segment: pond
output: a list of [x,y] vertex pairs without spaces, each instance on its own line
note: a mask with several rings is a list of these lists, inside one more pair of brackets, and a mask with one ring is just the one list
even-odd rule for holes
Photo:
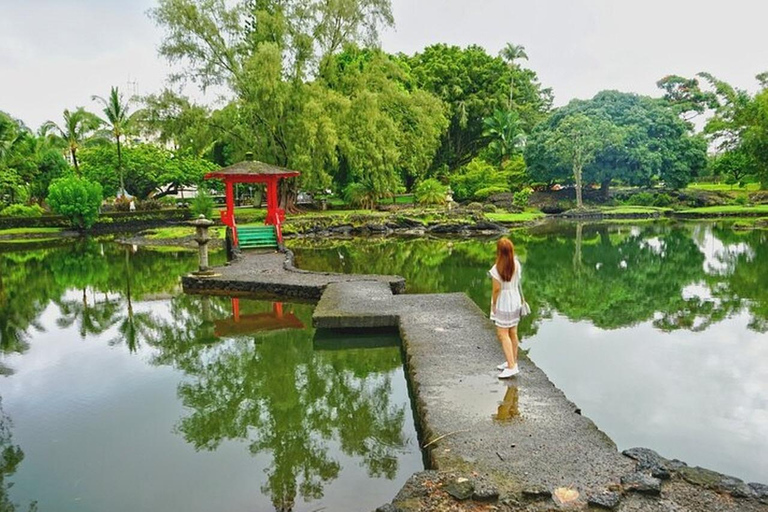
[[[735,231],[725,224],[547,225],[531,230],[515,230],[511,236],[522,261],[525,294],[534,312],[521,323],[522,346],[555,384],[622,449],[637,446],[649,447],[664,455],[752,481],[768,482],[768,279],[768,231]],[[484,312],[490,308],[490,283],[486,272],[493,263],[495,240],[382,238],[364,240],[291,240],[299,268],[360,273],[399,274],[406,278],[408,293],[466,291]]]
[[[312,306],[181,295],[178,277],[197,266],[196,252],[150,250],[85,240],[57,247],[0,253],[0,451],[0,509],[52,511],[221,510],[369,510],[392,499],[410,474],[424,468],[397,336],[390,333],[343,335],[315,332],[311,327]],[[222,264],[223,256],[216,252],[211,263]]]

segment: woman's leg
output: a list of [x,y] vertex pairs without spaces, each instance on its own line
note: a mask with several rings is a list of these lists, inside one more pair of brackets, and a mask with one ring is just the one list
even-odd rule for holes
[[513,367],[516,361],[512,344],[509,333],[510,329],[497,327],[496,329],[497,335],[507,362],[509,368]]
[[508,332],[511,344],[514,363],[517,364],[518,358],[518,352],[519,340],[517,330],[517,326],[516,326],[509,329]]

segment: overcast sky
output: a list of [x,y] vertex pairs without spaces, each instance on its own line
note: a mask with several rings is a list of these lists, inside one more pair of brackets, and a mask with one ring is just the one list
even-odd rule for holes
[[[526,64],[538,73],[542,84],[553,88],[558,106],[574,98],[588,98],[604,88],[658,95],[654,82],[668,74],[692,75],[705,70],[739,87],[755,90],[755,74],[768,70],[768,32],[764,26],[768,15],[768,2],[757,0],[511,0],[392,0],[397,27],[381,35],[385,51],[413,53],[432,43],[443,42],[460,45],[480,44],[494,54],[507,42],[524,45],[531,60]],[[107,96],[111,84],[143,94],[160,90],[170,68],[156,53],[163,32],[145,15],[155,0],[0,0],[0,108],[35,129],[47,119],[59,120],[64,109],[82,106],[95,110],[98,106],[90,100],[93,94]]]

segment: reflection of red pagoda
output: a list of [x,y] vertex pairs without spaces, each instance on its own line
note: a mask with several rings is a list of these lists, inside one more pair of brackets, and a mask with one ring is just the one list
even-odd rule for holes
[[269,312],[240,315],[240,308],[239,299],[232,298],[232,314],[231,318],[216,320],[214,321],[215,327],[214,332],[215,336],[220,337],[249,334],[262,331],[269,331],[285,329],[303,329],[304,325],[292,312],[286,313],[283,312],[283,303],[279,302],[273,302],[272,312]]

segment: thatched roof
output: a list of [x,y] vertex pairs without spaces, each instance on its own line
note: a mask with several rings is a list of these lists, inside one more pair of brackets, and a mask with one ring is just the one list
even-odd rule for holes
[[273,165],[251,160],[240,162],[220,170],[211,172],[205,175],[205,179],[216,178],[233,178],[237,177],[248,178],[255,178],[259,176],[265,176],[290,177],[299,176],[299,172]]

